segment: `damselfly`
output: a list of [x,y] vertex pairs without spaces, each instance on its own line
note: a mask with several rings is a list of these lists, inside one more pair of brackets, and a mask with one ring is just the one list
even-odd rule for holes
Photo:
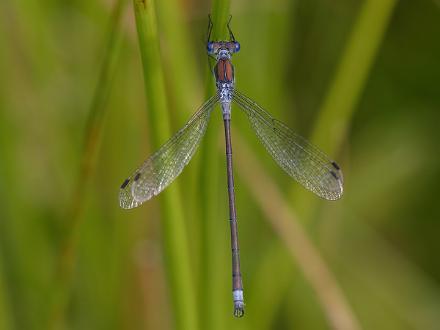
[[254,131],[268,152],[284,171],[306,188],[322,198],[329,200],[335,200],[341,198],[343,191],[343,177],[339,166],[321,151],[291,130],[281,122],[275,119],[271,115],[249,98],[235,89],[234,68],[231,61],[232,55],[240,51],[240,44],[235,39],[230,27],[230,19],[227,25],[230,40],[224,41],[211,41],[212,22],[209,17],[207,45],[207,51],[208,55],[215,58],[216,63],[213,69],[216,83],[217,93],[207,100],[179,131],[155,153],[151,156],[128,178],[121,184],[119,199],[121,208],[128,209],[136,207],[163,191],[182,171],[194,154],[204,135],[214,106],[219,103],[222,111],[224,126],[226,150],[227,178],[228,190],[232,256],[232,275],[234,310],[234,316],[241,317],[244,313],[244,304],[242,280],[240,268],[237,221],[235,204],[234,181],[232,163],[232,152],[230,128],[231,112],[231,103],[237,104],[247,117]]

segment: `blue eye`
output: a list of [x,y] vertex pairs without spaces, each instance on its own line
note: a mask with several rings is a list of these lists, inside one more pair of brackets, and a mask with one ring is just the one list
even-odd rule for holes
[[235,41],[234,43],[235,45],[235,50],[234,51],[235,53],[240,51],[240,43]]
[[214,47],[213,42],[208,42],[207,45],[207,50],[208,54],[213,54],[214,50]]

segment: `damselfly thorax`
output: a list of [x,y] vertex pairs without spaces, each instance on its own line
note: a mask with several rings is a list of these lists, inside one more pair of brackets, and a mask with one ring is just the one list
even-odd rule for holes
[[231,104],[233,95],[235,80],[234,71],[234,67],[231,61],[232,52],[239,48],[238,42],[223,42],[214,42],[210,44],[216,51],[216,64],[213,69],[214,74],[216,81],[217,92],[220,98],[220,102],[224,119],[229,118],[230,120],[231,112]]

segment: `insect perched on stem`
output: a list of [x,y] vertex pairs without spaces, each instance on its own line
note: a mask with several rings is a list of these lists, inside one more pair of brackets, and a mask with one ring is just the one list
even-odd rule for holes
[[119,199],[121,208],[128,209],[136,207],[163,191],[182,171],[194,154],[204,135],[214,106],[219,103],[221,108],[224,124],[226,151],[226,163],[229,203],[232,257],[232,275],[234,310],[234,316],[241,317],[244,313],[244,304],[242,280],[240,265],[237,220],[235,203],[234,182],[232,160],[232,148],[230,128],[232,102],[237,105],[247,117],[254,131],[268,152],[284,171],[306,188],[322,198],[329,200],[335,200],[341,198],[343,191],[343,179],[340,167],[326,155],[272,116],[252,100],[235,89],[234,67],[231,61],[232,55],[240,51],[240,44],[235,38],[230,27],[230,18],[227,27],[230,40],[224,41],[211,41],[211,35],[213,24],[209,16],[207,47],[207,54],[214,58],[216,62],[213,71],[215,78],[217,93],[208,99],[179,131],[156,152],[151,156],[128,178],[121,184]]

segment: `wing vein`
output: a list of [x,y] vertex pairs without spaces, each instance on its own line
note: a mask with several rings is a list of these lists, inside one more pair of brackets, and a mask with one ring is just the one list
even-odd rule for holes
[[293,178],[306,188],[324,199],[333,200],[340,198],[343,192],[343,184],[342,173],[336,163],[334,162],[320,150],[282,123],[274,118],[259,105],[235,89],[233,97],[233,101],[238,104],[247,116],[254,131],[268,152],[282,169]]
[[216,94],[206,101],[181,129],[177,132],[151,156],[144,161],[133,173],[130,177],[125,180],[120,189],[119,199],[121,208],[130,209],[136,207],[158,194],[162,191],[181,173],[185,166],[189,163],[206,131],[208,125],[211,112],[214,106],[219,101],[219,96]]

